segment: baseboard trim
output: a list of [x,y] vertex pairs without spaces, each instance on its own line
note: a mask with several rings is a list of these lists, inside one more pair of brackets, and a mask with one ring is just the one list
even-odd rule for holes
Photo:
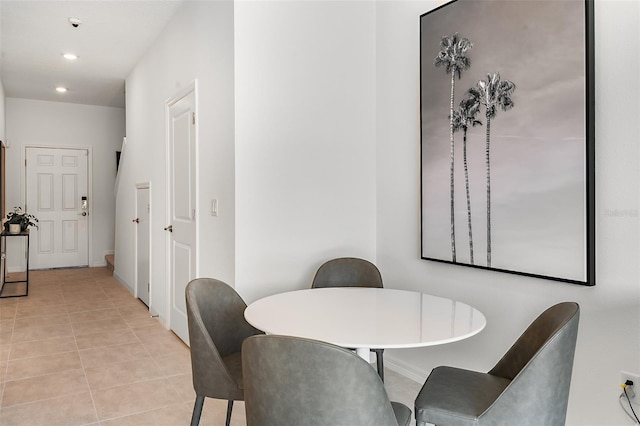
[[132,287],[128,285],[124,279],[123,279],[114,271],[112,276],[126,288],[130,291],[132,295],[135,295],[135,292],[134,292]]
[[385,367],[395,372],[416,382],[421,383],[425,382],[430,373],[422,369],[419,369],[412,365],[396,358],[388,355],[386,350],[385,352],[384,360],[385,364]]

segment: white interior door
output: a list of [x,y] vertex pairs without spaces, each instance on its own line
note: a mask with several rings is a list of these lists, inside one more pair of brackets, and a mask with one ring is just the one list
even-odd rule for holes
[[137,225],[136,230],[136,255],[137,281],[137,294],[139,299],[149,306],[150,296],[150,262],[150,208],[149,187],[138,187],[136,192],[137,208],[137,216],[135,220]]
[[28,212],[35,215],[39,220],[39,228],[31,228],[30,259],[30,268],[35,269],[66,267],[88,266],[88,222],[89,218],[88,191],[88,151],[83,149],[46,148],[27,147],[26,152],[26,208]]
[[186,284],[196,276],[196,162],[195,101],[195,90],[191,90],[186,94],[168,103],[169,183],[169,207],[171,232],[169,245],[170,309],[169,320],[170,328],[188,345],[188,332],[185,293]]

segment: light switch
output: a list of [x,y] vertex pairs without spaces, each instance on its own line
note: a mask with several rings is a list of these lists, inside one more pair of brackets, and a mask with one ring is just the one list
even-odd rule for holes
[[218,200],[216,199],[212,199],[211,206],[211,215],[214,216],[218,216]]

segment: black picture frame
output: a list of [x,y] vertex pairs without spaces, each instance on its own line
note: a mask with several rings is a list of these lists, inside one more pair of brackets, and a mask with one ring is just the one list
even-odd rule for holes
[[421,259],[589,286],[595,285],[595,156],[594,1],[539,0],[453,0],[420,16],[420,117]]

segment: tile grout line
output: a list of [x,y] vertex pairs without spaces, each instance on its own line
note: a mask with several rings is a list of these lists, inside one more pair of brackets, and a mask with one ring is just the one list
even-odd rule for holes
[[[20,302],[16,303],[16,308],[14,316],[14,326],[12,329],[12,333],[9,353],[5,373],[5,378],[3,385],[2,399],[0,405],[0,412],[2,408],[17,407],[25,405],[64,397],[80,393],[71,393],[66,395],[62,395],[50,398],[45,398],[28,401],[23,403],[14,404],[4,407],[4,390],[8,382],[12,382],[57,374],[60,371],[51,372],[44,374],[40,374],[33,376],[27,376],[12,380],[7,380],[9,369],[9,362],[13,361],[38,358],[49,355],[41,355],[34,357],[19,358],[14,360],[10,360],[15,345],[23,343],[29,343],[35,341],[48,340],[50,339],[36,339],[17,343],[13,341],[13,336],[16,332],[15,327],[15,322],[18,321],[17,314]],[[40,318],[49,316],[50,315],[25,317],[23,319],[36,318]],[[67,352],[59,352],[62,353],[70,353],[74,351],[69,351]],[[69,337],[71,336],[60,336],[60,338]],[[71,369],[66,371],[78,370],[80,369]]]
[[[98,415],[97,408],[92,388],[91,388],[86,372],[86,368],[83,360],[80,354],[80,350],[78,345],[76,333],[74,329],[72,324],[71,326],[74,340],[82,368],[83,373],[85,381],[91,400],[96,421],[96,424],[100,425],[100,419]],[[68,308],[67,312],[68,314]],[[64,294],[63,297],[64,299]],[[70,320],[71,322],[71,317]]]
[[[120,318],[127,325],[126,329],[132,332],[139,344],[141,344],[149,358],[155,363],[155,361],[147,348],[123,316],[118,307],[119,305],[112,300],[101,286],[101,289],[106,299],[112,303]],[[154,410],[148,410],[137,413],[129,413],[125,415],[109,418],[101,419],[97,412],[97,407],[93,395],[93,391],[88,382],[88,378],[86,375],[86,369],[84,369],[85,377],[91,396],[98,424],[100,424],[104,421],[107,421],[119,418],[123,418],[133,414],[141,414]],[[156,380],[154,379],[147,379],[134,382],[132,383],[141,383]],[[123,385],[116,385],[105,389],[111,389]],[[117,344],[113,345],[108,345],[104,347],[120,346]],[[122,361],[126,363],[130,361]]]
[[[159,373],[157,377],[153,379],[148,379],[138,380],[133,383],[149,382],[155,380],[161,380],[169,384],[168,389],[175,395],[175,399],[171,399],[171,403],[168,405],[151,409],[146,409],[140,412],[124,414],[113,418],[122,418],[134,415],[142,414],[169,407],[189,406],[189,402],[185,402],[177,384],[173,383],[170,378],[186,373],[176,373],[171,371],[172,369],[162,368],[160,362],[156,358],[164,355],[164,351],[152,353],[153,345],[150,347],[144,343],[140,335],[142,329],[147,328],[146,324],[141,326],[142,319],[148,317],[144,315],[140,315],[139,321],[134,308],[131,316],[129,315],[128,306],[128,300],[120,295],[121,288],[109,285],[103,285],[98,283],[99,279],[94,277],[87,277],[83,282],[94,280],[93,285],[99,285],[100,291],[99,290],[101,300],[106,300],[111,304],[111,308],[99,309],[92,309],[78,312],[87,312],[98,310],[116,309],[118,312],[118,318],[126,324],[126,329],[135,336],[134,341],[141,345],[146,355],[145,358],[150,358]],[[62,294],[65,312],[71,332],[71,336],[57,336],[50,338],[41,339],[37,338],[23,342],[13,343],[14,335],[16,333],[15,324],[18,313],[18,306],[16,305],[12,318],[14,325],[11,331],[11,336],[5,369],[5,377],[8,370],[10,354],[14,349],[17,344],[33,342],[44,340],[62,339],[72,337],[75,349],[63,350],[50,354],[51,355],[74,352],[78,354],[82,370],[84,377],[84,381],[87,386],[91,400],[95,421],[88,424],[98,425],[103,422],[112,419],[101,419],[98,417],[97,406],[93,390],[90,386],[85,362],[80,355],[82,352],[79,347],[78,337],[75,333],[78,331],[71,320],[73,314],[66,308],[75,302],[64,296],[70,292],[65,293],[59,284],[55,294]],[[67,395],[63,395],[26,402],[18,404],[13,404],[12,406],[19,406],[47,400],[55,400],[66,396],[84,393],[84,392],[73,392]],[[4,396],[3,394],[7,381],[3,380],[0,390],[0,404]],[[36,356],[28,356],[20,359],[27,359],[36,358],[48,355],[40,355]],[[25,319],[43,317],[38,315],[31,317],[24,317]],[[103,347],[118,346],[118,344],[108,344]],[[51,371],[51,372],[40,376],[56,373],[60,371]],[[177,350],[170,350],[167,354],[177,352]],[[155,327],[151,322],[148,328]],[[106,278],[100,275],[100,280]],[[103,334],[101,332],[89,334]],[[123,312],[121,308],[126,308]],[[124,311],[127,315],[125,319]]]
[[4,409],[8,409],[16,407],[24,406],[45,401],[54,400],[63,398],[75,395],[79,395],[83,393],[84,392],[73,392],[73,393],[47,398],[38,399],[30,401],[13,404],[2,408]]

